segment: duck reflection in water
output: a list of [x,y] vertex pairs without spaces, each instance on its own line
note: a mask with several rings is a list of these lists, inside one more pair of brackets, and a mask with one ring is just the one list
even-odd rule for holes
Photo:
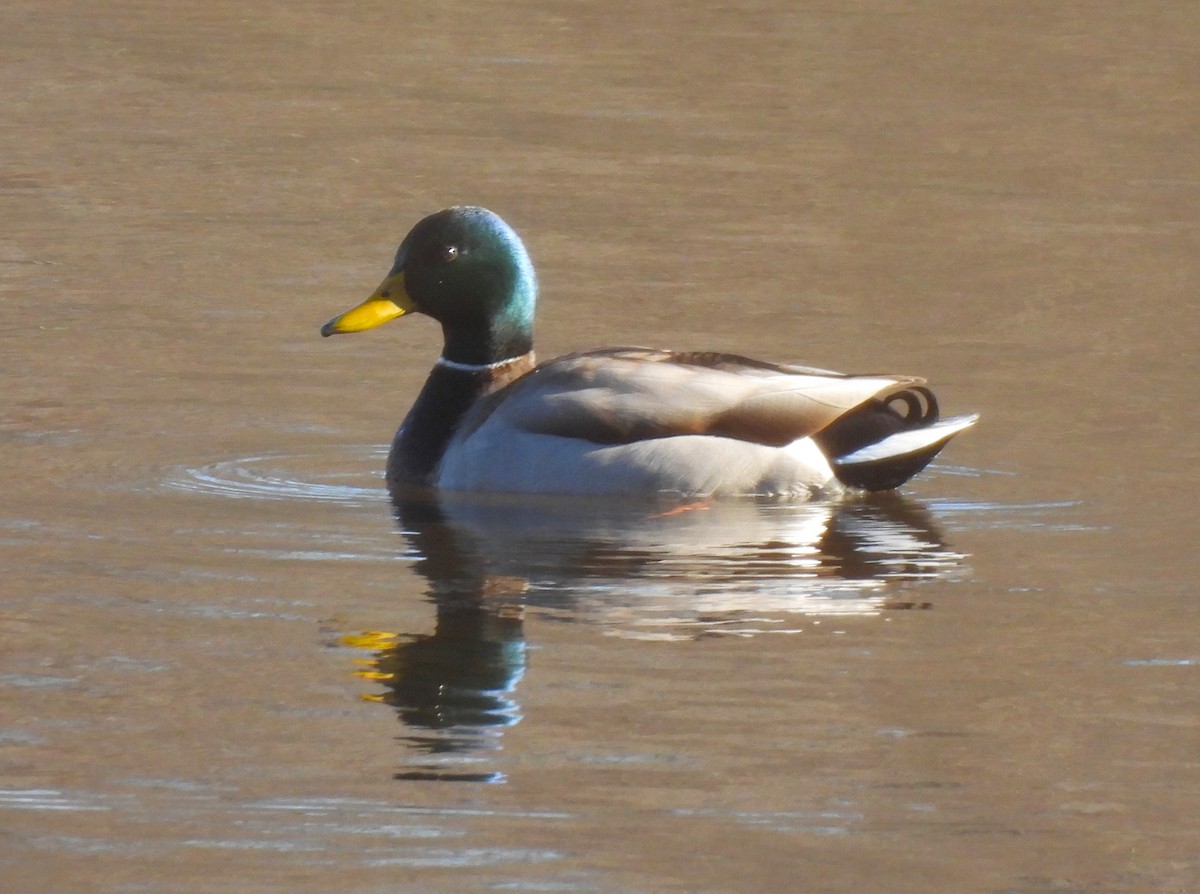
[[898,597],[904,582],[961,573],[963,556],[948,549],[927,509],[893,493],[834,503],[722,502],[677,506],[562,500],[393,493],[395,515],[437,612],[433,634],[395,636],[377,644],[371,677],[387,686],[380,700],[393,706],[410,734],[403,738],[417,760],[398,779],[501,782],[504,775],[482,767],[499,748],[502,732],[523,718],[515,689],[526,671],[525,610],[558,619],[600,624],[610,634],[642,639],[686,639],[717,635],[750,635],[765,631],[791,632],[818,616],[876,613],[926,604]]
[[412,770],[395,774],[397,779],[484,782],[502,782],[503,774],[465,769],[485,759],[483,755],[499,747],[499,732],[522,719],[513,693],[524,672],[526,647],[523,629],[525,583],[487,574],[466,534],[449,525],[433,498],[394,502],[398,521],[416,556],[416,568],[429,582],[428,596],[437,609],[434,633],[392,637],[376,654],[369,677],[383,682],[388,690],[379,700],[394,707],[410,734],[400,738],[421,758]]

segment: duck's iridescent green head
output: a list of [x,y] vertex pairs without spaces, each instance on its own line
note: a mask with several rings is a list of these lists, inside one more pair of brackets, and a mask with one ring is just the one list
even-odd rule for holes
[[459,363],[486,364],[519,356],[531,350],[537,287],[533,266],[519,237],[500,217],[481,207],[461,206],[440,211],[421,220],[398,247],[393,268],[373,295],[360,305],[327,322],[321,329],[323,335],[360,331],[372,328],[407,313],[423,313],[441,322],[445,338],[443,357]]

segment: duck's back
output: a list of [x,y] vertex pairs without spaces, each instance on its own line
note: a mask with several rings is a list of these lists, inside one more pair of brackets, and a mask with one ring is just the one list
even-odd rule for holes
[[924,392],[919,379],[890,376],[849,376],[812,369],[763,363],[728,354],[676,353],[637,348],[621,348],[571,355],[549,362],[477,403],[463,418],[434,477],[437,487],[454,490],[612,495],[669,493],[690,496],[769,494],[808,498],[841,490],[830,445],[846,437],[838,431],[857,415],[860,429],[838,450],[856,449],[915,423],[887,405],[897,400],[911,408],[915,400],[897,396]]

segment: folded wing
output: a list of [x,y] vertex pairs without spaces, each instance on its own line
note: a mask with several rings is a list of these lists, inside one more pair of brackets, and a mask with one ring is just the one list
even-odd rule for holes
[[[526,432],[587,439],[596,443],[613,444],[687,434],[707,434],[780,447],[823,431],[855,409],[873,401],[902,400],[895,396],[915,387],[924,394],[919,378],[892,376],[849,376],[820,370],[763,363],[729,354],[669,352],[635,348],[621,348],[566,356],[545,364],[481,405],[466,425],[476,426],[493,413],[503,414],[505,423]],[[839,438],[839,449],[859,448],[871,440],[865,433]]]

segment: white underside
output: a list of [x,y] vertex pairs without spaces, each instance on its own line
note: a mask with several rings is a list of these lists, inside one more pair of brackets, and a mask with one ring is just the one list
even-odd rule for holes
[[465,440],[452,442],[437,472],[435,486],[444,490],[546,494],[613,495],[667,494],[691,497],[765,495],[810,499],[833,495],[842,491],[825,456],[807,437],[784,447],[771,447],[723,437],[690,435],[639,441],[627,444],[603,445],[577,439],[530,433],[486,423]]

